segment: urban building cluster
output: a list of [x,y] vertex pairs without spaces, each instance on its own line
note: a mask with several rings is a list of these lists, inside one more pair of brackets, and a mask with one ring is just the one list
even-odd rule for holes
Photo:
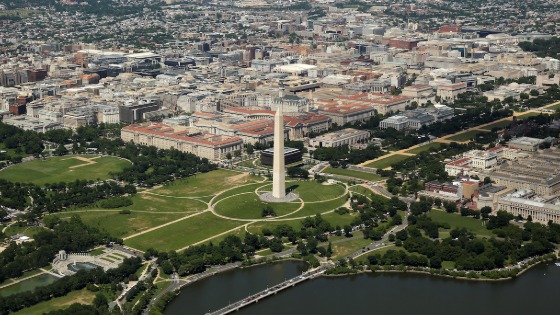
[[465,153],[460,157],[445,164],[445,171],[451,176],[458,179],[448,183],[442,183],[435,181],[425,183],[424,190],[418,194],[444,200],[456,202],[462,201],[467,202],[468,206],[478,209],[487,206],[491,207],[494,211],[503,210],[526,218],[530,215],[534,221],[546,223],[550,220],[556,223],[560,222],[559,202],[558,197],[560,190],[560,149],[556,146],[546,149],[539,149],[541,145],[553,140],[522,137],[510,140],[506,146],[497,146],[487,150],[472,150]]
[[[538,0],[538,7],[527,3],[495,0],[442,3],[438,1],[409,1],[405,4],[393,1],[363,2],[350,6],[341,1],[197,1],[187,3],[169,0],[157,5],[148,0],[125,4],[114,0],[114,7],[125,6],[132,8],[128,14],[118,15],[109,12],[101,16],[86,5],[66,4],[81,14],[59,14],[49,7],[28,8],[27,16],[0,21],[4,31],[0,36],[0,115],[4,123],[39,132],[102,123],[123,123],[122,140],[164,148],[174,148],[213,160],[220,160],[249,144],[267,144],[274,139],[274,112],[282,108],[285,139],[302,140],[312,147],[362,146],[371,141],[370,132],[351,128],[376,116],[384,116],[378,127],[411,130],[450,119],[459,113],[453,104],[463,93],[477,91],[478,86],[486,86],[483,95],[491,101],[517,100],[538,95],[559,82],[560,61],[552,56],[545,57],[521,50],[519,43],[552,38],[558,35],[558,17],[554,1]],[[476,199],[478,204],[525,215],[531,213],[534,220],[557,219],[545,213],[558,205],[553,197],[560,189],[560,156],[556,149],[538,150],[545,139],[516,138],[505,147],[471,151],[445,165],[447,173],[459,179],[453,183],[428,182],[422,194],[443,196],[448,199]],[[532,83],[502,82],[535,76]],[[0,8],[1,14],[24,4],[9,4]],[[492,179],[493,185],[473,180],[472,176]],[[334,126],[347,128],[329,133]]]

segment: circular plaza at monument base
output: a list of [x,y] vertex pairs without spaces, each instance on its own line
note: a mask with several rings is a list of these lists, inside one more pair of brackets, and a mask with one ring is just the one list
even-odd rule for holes
[[290,202],[295,201],[299,199],[299,195],[295,193],[291,192],[289,192],[283,196],[279,197],[275,197],[272,192],[265,192],[261,194],[260,193],[259,197],[262,201],[267,202],[281,203],[282,202]]
[[[220,217],[228,219],[246,221],[271,220],[285,218],[302,217],[333,210],[344,205],[348,200],[348,187],[345,183],[331,182],[320,183],[310,180],[294,180],[290,181],[286,181],[286,195],[282,198],[277,198],[272,195],[272,183],[258,183],[246,185],[235,188],[217,196],[212,203],[212,207],[215,214]],[[263,217],[263,209],[271,207],[275,214],[273,217]]]

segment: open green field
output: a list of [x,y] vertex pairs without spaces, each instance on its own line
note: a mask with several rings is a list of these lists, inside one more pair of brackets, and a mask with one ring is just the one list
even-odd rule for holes
[[559,108],[560,108],[560,103],[559,103],[557,104],[556,104],[552,106],[547,107],[547,109],[555,110]]
[[204,210],[208,207],[204,202],[195,199],[179,198],[162,196],[151,194],[149,191],[144,193],[140,193],[132,197],[133,204],[119,209],[123,209],[154,212],[196,212]]
[[[278,226],[283,225],[287,225],[292,227],[298,232],[301,228],[303,219],[294,219],[292,220],[261,221],[252,223],[247,227],[248,231],[254,234],[261,232],[263,228],[267,228],[271,230]],[[351,223],[354,217],[359,215],[354,213],[341,215],[334,213],[329,213],[321,216],[322,218],[330,223],[334,227],[338,226],[343,227],[343,226]],[[243,236],[245,233],[243,229]]]
[[397,154],[390,156],[365,165],[365,167],[367,167],[379,169],[384,169],[391,166],[394,163],[396,163],[404,160],[410,157],[410,156],[400,154]]
[[371,173],[354,170],[349,169],[335,168],[329,167],[322,171],[325,173],[332,174],[351,177],[357,178],[369,181],[378,181],[384,178],[374,173]]
[[317,215],[315,214],[331,211],[335,209],[344,205],[347,200],[347,196],[345,195],[338,198],[331,200],[321,202],[305,203],[304,207],[300,210],[285,217],[287,218],[298,218]]
[[512,122],[511,120],[502,120],[483,127],[481,129],[487,130],[489,131],[493,129],[494,128],[498,128],[502,129],[510,126]]
[[351,223],[355,217],[359,216],[359,212],[350,212],[349,214],[345,214],[341,215],[333,212],[334,213],[330,213],[322,215],[322,218],[329,222],[333,227],[339,226],[342,227],[351,224]]
[[72,215],[78,215],[84,223],[97,228],[108,233],[114,237],[121,238],[144,231],[150,228],[184,217],[187,214],[179,213],[147,213],[131,211],[131,214],[120,214],[118,209],[115,211],[99,211],[77,212],[64,212],[56,215],[62,218],[69,217]]
[[86,304],[91,304],[96,294],[85,289],[77,291],[73,291],[68,294],[64,296],[52,299],[32,306],[11,314],[18,315],[39,315],[50,312],[56,310],[64,309],[75,303]]
[[80,156],[70,156],[54,157],[43,160],[35,160],[14,165],[5,169],[0,172],[0,178],[13,182],[32,183],[39,185],[43,185],[49,183],[68,182],[72,182],[78,179],[83,180],[102,180],[111,178],[110,173],[120,171],[131,164],[130,162],[119,158],[105,156],[84,155]]
[[[517,116],[517,119],[525,119],[529,117],[537,116],[542,115],[549,115],[546,113],[534,112],[531,112],[527,113],[520,115]],[[553,109],[552,107],[551,109]]]
[[349,188],[349,191],[356,194],[361,195],[369,199],[372,199],[370,198],[373,193],[374,192],[365,187],[358,185],[357,185]]
[[211,243],[213,244],[217,244],[224,240],[226,237],[231,236],[236,236],[243,240],[245,236],[246,232],[243,226],[238,226],[240,227],[232,231],[210,239],[206,242],[204,243],[207,244]]
[[5,234],[8,236],[13,236],[17,234],[22,234],[31,238],[33,238],[35,234],[45,229],[41,227],[19,226],[17,223],[10,226],[6,229]]
[[484,133],[484,131],[478,130],[469,130],[469,131],[447,138],[446,139],[446,140],[462,142],[469,141],[473,139],[476,135],[480,133]]
[[213,202],[214,204],[221,200],[222,200],[228,197],[244,193],[253,192],[254,192],[261,187],[265,186],[267,184],[263,183],[252,183],[254,184],[250,184],[240,187],[238,187],[231,189],[216,196],[214,201]]
[[210,211],[202,214],[186,219],[150,232],[131,238],[125,241],[126,245],[136,249],[145,250],[151,247],[163,251],[177,250],[201,241],[232,229],[243,224],[243,222],[224,219],[214,216]]
[[251,192],[234,196],[223,199],[215,205],[215,211],[219,214],[230,218],[247,219],[262,219],[262,210],[269,205],[275,212],[277,216],[283,216],[296,210],[302,205],[299,201],[287,203],[269,203],[261,201],[258,195]]
[[277,221],[263,221],[257,222],[250,224],[247,228],[249,232],[255,234],[259,233],[265,228],[272,230],[278,226],[283,225],[287,225],[293,228],[297,231],[299,231],[302,227],[301,223],[302,219],[293,219],[295,220]]
[[448,223],[452,229],[457,228],[465,228],[470,231],[478,235],[487,236],[491,236],[493,235],[491,231],[486,229],[486,227],[482,225],[483,221],[479,220],[469,217],[465,217],[458,215],[460,214],[449,213],[439,210],[432,210],[427,214],[434,222],[443,223]]
[[[338,243],[333,243],[332,246],[333,254],[332,259],[337,260],[345,256],[355,252],[368,245],[373,242],[371,241],[373,240],[365,239],[360,235],[356,235],[356,237],[350,240]],[[359,232],[354,232],[357,233]]]
[[151,192],[158,194],[181,197],[196,197],[213,195],[221,191],[237,186],[262,181],[262,177],[250,175],[249,173],[244,173],[233,171],[220,169],[206,173],[198,174],[194,176],[175,181],[158,189],[152,190]]
[[343,195],[345,191],[344,186],[339,184],[325,184],[327,183],[320,184],[314,181],[299,181],[295,182],[286,182],[286,188],[294,191],[306,202],[313,202],[326,200],[335,198]]
[[428,151],[432,148],[434,148],[439,149],[441,146],[441,144],[437,142],[432,142],[425,145],[423,145],[414,149],[412,149],[405,152],[413,154],[419,154],[419,153]]

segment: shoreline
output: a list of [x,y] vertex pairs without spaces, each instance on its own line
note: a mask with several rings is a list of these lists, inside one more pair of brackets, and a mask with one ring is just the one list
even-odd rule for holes
[[[428,276],[434,276],[448,278],[458,280],[481,281],[486,282],[495,282],[512,280],[522,275],[532,268],[542,263],[558,261],[559,257],[555,254],[553,256],[547,257],[544,255],[535,259],[536,261],[526,266],[514,275],[512,276],[493,279],[489,278],[472,278],[465,276],[457,276],[440,273],[444,271],[444,269],[431,269],[431,271],[408,269],[405,266],[403,270],[395,269],[356,270],[356,273],[324,274],[320,277],[345,277],[370,273],[409,273],[420,274]],[[293,261],[308,263],[304,260],[292,257],[283,257],[283,258],[264,261],[248,265],[241,265],[219,271],[205,277],[196,280],[196,281],[208,278],[219,273],[234,270],[238,268],[241,269],[264,265],[280,262]],[[173,293],[173,297],[167,301],[166,306],[170,303],[181,293],[182,289],[193,282],[185,282],[168,292]],[[486,272],[491,272],[494,270],[486,270],[479,273]]]
[[[410,269],[404,268],[403,270],[395,269],[358,270],[354,273],[328,274],[321,275],[324,277],[340,277],[358,275],[368,273],[410,273],[421,274],[431,276],[436,276],[460,280],[479,281],[488,281],[492,282],[512,280],[522,275],[529,270],[534,267],[542,263],[553,262],[560,258],[554,257],[556,258],[551,257],[541,260],[539,260],[533,263],[526,266],[513,276],[497,278],[493,279],[489,278],[472,278],[464,276],[457,276],[446,274],[441,273],[436,271],[442,271],[442,269],[432,269],[429,271]],[[491,272],[494,270],[486,270],[481,272]]]

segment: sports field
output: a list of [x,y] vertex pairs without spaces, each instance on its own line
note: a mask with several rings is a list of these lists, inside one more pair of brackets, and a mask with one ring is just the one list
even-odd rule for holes
[[35,160],[14,165],[0,171],[0,178],[13,182],[30,183],[41,185],[49,183],[68,182],[72,182],[78,179],[83,180],[102,180],[111,178],[110,173],[120,171],[131,164],[129,161],[115,157],[88,155],[82,155],[78,156],[66,156]]

